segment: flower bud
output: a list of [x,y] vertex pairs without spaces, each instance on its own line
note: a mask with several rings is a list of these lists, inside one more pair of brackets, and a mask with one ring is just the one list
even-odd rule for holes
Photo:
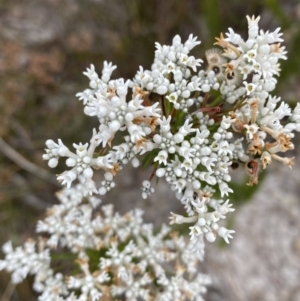
[[111,131],[116,132],[120,129],[121,125],[119,121],[117,120],[113,120],[109,125],[109,127]]
[[162,85],[160,86],[158,86],[156,90],[157,93],[161,95],[163,95],[167,93],[168,89],[166,86]]
[[133,167],[136,168],[140,165],[140,163],[138,159],[136,158],[134,158],[131,162]]
[[48,166],[51,168],[55,168],[58,164],[58,159],[56,158],[51,158],[48,162]]
[[209,232],[205,234],[205,236],[207,240],[207,241],[212,242],[214,242],[216,238],[213,232]]
[[165,175],[165,171],[166,172],[164,168],[160,168],[156,170],[156,176],[159,177],[163,177]]
[[52,149],[56,147],[56,143],[51,139],[48,139],[45,143],[47,147],[47,148]]
[[175,47],[177,47],[181,45],[181,39],[179,35],[177,35],[173,38],[172,45]]
[[75,158],[68,158],[66,161],[66,165],[69,167],[74,167],[75,166],[77,162]]
[[89,168],[84,169],[83,174],[84,177],[89,179],[93,177],[93,172],[92,168],[88,167]]

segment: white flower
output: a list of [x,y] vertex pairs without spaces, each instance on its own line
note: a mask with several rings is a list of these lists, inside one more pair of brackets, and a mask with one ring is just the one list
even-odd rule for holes
[[219,185],[219,188],[221,193],[221,197],[225,196],[223,195],[228,195],[229,193],[233,193],[233,190],[230,188],[229,187],[227,183],[222,181]]
[[103,124],[101,124],[99,128],[99,131],[98,135],[100,143],[102,143],[103,147],[105,147],[109,140],[113,137],[114,133],[109,129],[107,125]]
[[189,239],[193,240],[199,236],[202,236],[203,234],[203,233],[200,227],[198,226],[192,226],[194,227],[189,227],[190,231],[189,235],[192,237]]
[[207,184],[212,185],[212,186],[216,184],[216,178],[212,175],[213,173],[213,171],[208,171],[210,172],[200,172],[199,179],[206,182]]
[[194,169],[193,165],[193,161],[189,158],[188,159],[187,157],[181,165],[182,169],[183,168],[190,173],[192,173]]
[[166,95],[166,99],[170,102],[174,104],[174,102],[175,104],[178,98],[178,96],[177,92],[174,92],[169,95],[167,97]]
[[143,100],[138,97],[140,96],[136,96],[135,98],[130,101],[129,100],[128,107],[129,111],[135,112],[136,111],[140,109],[143,109],[144,108],[142,104],[143,102]]
[[201,158],[201,162],[203,166],[204,165],[207,169],[208,171],[212,171],[212,167],[216,165],[213,163],[217,161],[217,159],[218,158],[205,156]]
[[232,150],[230,148],[228,141],[224,140],[220,141],[219,144],[218,155],[221,156],[232,155]]
[[87,153],[88,143],[87,143],[83,145],[82,143],[78,144],[73,143],[73,146],[76,150],[76,154],[80,157],[84,157]]
[[76,94],[76,98],[77,97],[80,99],[78,100],[83,100],[83,104],[86,105],[90,99],[90,97],[94,96],[93,95],[93,91],[89,89],[87,89],[82,92]]
[[171,115],[170,117],[169,115],[167,119],[164,115],[162,118],[163,119],[159,119],[160,129],[163,132],[168,132],[170,131],[170,127]]
[[256,134],[258,132],[259,128],[257,124],[254,123],[250,125],[245,124],[247,125],[244,125],[244,128],[246,128],[247,138],[250,140],[254,139],[253,138],[253,134]]
[[256,19],[255,16],[254,17],[253,15],[251,19],[248,15],[247,17],[248,25],[248,32],[249,38],[256,38],[258,34],[259,26],[258,28],[258,23],[260,19],[260,17],[259,15]]
[[96,164],[101,168],[105,168],[109,169],[114,167],[111,165],[112,161],[111,158],[111,154],[110,154],[103,156],[99,156],[96,160]]
[[189,120],[187,119],[182,127],[180,127],[179,132],[180,133],[185,136],[191,133],[196,131],[196,129],[192,128],[193,124],[189,124]]
[[122,144],[115,146],[112,148],[116,150],[116,155],[118,159],[122,159],[126,156],[130,149],[128,145],[129,144],[123,143]]
[[95,71],[95,68],[93,64],[92,64],[89,66],[91,67],[86,69],[88,70],[82,73],[91,79],[93,79],[94,75],[96,79],[97,75]]
[[186,180],[185,180],[181,178],[182,179],[179,179],[173,183],[174,185],[175,191],[176,189],[179,193],[180,192],[185,188],[186,184]]
[[164,150],[161,150],[155,158],[154,157],[154,162],[158,161],[160,165],[161,164],[167,165],[168,154],[169,153]]
[[235,233],[235,231],[233,230],[229,230],[224,227],[220,227],[218,231],[218,235],[224,239],[227,244],[231,243],[229,241],[230,237],[231,239],[233,238],[231,234]]
[[139,141],[140,140],[146,135],[142,128],[142,127],[139,126],[134,124],[132,124],[128,127],[128,131],[131,137],[131,141],[134,143]]
[[122,78],[117,80],[116,80],[115,84],[117,89],[117,94],[121,99],[125,99],[126,96],[128,91],[128,87],[129,81],[124,82],[124,79]]
[[232,204],[229,204],[229,198],[227,201],[218,208],[218,211],[222,213],[220,214],[228,214],[226,213],[231,212],[235,211],[235,209],[230,207],[232,207]]
[[104,61],[103,66],[102,75],[101,79],[105,82],[108,82],[110,78],[112,73],[117,67],[110,62]]
[[189,67],[195,72],[197,71],[197,67],[201,66],[201,63],[203,63],[203,60],[201,59],[197,59],[193,56],[189,56],[186,62],[186,65]]
[[230,117],[224,116],[222,117],[221,126],[220,124],[221,128],[222,128],[226,130],[229,129],[234,121],[235,120]]
[[72,169],[73,170],[63,172],[63,173],[57,176],[57,180],[63,185],[66,185],[68,189],[69,188],[70,188],[72,183],[77,177],[77,176],[76,172]]
[[188,145],[184,146],[182,146],[178,148],[178,153],[182,156],[186,158],[190,158],[195,156],[194,155],[196,151],[196,150]]
[[[241,40],[241,36],[240,35],[235,33],[232,28],[229,28],[228,31],[228,33],[226,33],[227,38],[225,39],[236,45],[238,45],[239,44]],[[231,59],[232,59],[236,57],[231,57]],[[234,55],[234,52],[233,53]]]
[[190,34],[188,39],[185,43],[184,46],[188,48],[189,50],[193,49],[193,48],[201,43],[200,41],[197,41],[197,37],[193,37],[193,34]]
[[243,83],[245,86],[246,90],[246,94],[248,95],[252,94],[255,90],[257,86],[256,84],[245,82],[247,81],[243,81]]

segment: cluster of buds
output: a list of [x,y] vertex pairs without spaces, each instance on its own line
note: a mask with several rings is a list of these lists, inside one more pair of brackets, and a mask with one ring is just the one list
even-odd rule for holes
[[[50,209],[48,218],[38,223],[37,231],[49,233],[44,245],[49,248],[66,247],[78,255],[77,262],[82,270],[80,275],[69,277],[66,284],[49,270],[41,276],[37,273],[36,287],[42,287],[43,294],[49,294],[49,287],[61,281],[56,291],[60,295],[66,295],[72,289],[80,293],[71,293],[65,300],[106,300],[111,297],[122,295],[128,300],[202,300],[200,294],[208,280],[203,276],[196,276],[187,282],[184,277],[185,273],[196,273],[194,262],[203,258],[205,241],[214,242],[219,235],[228,243],[234,231],[226,228],[220,222],[226,218],[227,213],[234,211],[229,201],[231,175],[231,168],[242,165],[249,177],[249,186],[257,183],[260,169],[264,169],[275,159],[291,168],[294,159],[280,154],[295,148],[291,140],[294,136],[294,131],[300,131],[300,107],[299,102],[294,109],[270,93],[275,89],[280,69],[278,60],[287,58],[279,28],[273,32],[258,30],[259,17],[248,17],[248,39],[244,39],[230,28],[225,35],[221,34],[214,47],[205,52],[205,60],[196,58],[189,53],[200,43],[192,34],[184,44],[178,35],[174,37],[171,46],[156,44],[155,58],[150,71],[140,67],[133,80],[111,79],[115,66],[105,61],[101,76],[97,74],[93,65],[83,73],[89,78],[89,88],[76,95],[83,102],[85,115],[98,118],[99,127],[93,130],[90,143],[73,144],[75,151],[71,151],[59,138],[57,143],[52,140],[46,140],[47,149],[43,157],[51,168],[56,167],[60,158],[64,157],[69,168],[57,176],[58,181],[67,187],[59,197],[61,204]],[[163,227],[159,234],[153,235],[151,227],[142,223],[140,211],[135,210],[122,217],[117,214],[113,215],[111,206],[103,206],[104,217],[92,215],[99,202],[95,195],[109,195],[109,191],[116,186],[114,179],[125,164],[130,163],[134,166],[152,167],[154,171],[143,179],[141,195],[145,199],[155,191],[152,182],[155,178],[164,178],[186,210],[186,216],[171,213],[170,224],[188,224],[190,231],[190,242],[186,242],[179,236],[169,233],[168,227]],[[95,254],[100,258],[99,269],[90,270],[88,250],[104,250]],[[11,270],[17,279],[22,279],[31,269],[21,266],[19,274],[17,262]],[[9,270],[11,254],[16,254],[8,244],[5,248],[7,257],[0,266]],[[162,263],[176,260],[178,264],[169,278]],[[94,181],[94,171],[103,170],[103,179],[99,184]],[[47,253],[35,256],[48,264]],[[153,279],[159,288],[157,292],[153,292]],[[72,182],[79,181],[77,188],[72,188]],[[11,255],[14,264],[16,255]],[[48,286],[45,281],[50,278]]]

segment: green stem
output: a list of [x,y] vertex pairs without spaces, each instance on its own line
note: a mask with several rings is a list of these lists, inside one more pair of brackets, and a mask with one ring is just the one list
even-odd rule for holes
[[219,104],[222,100],[222,95],[219,95],[218,97],[214,99],[210,104],[209,102],[209,107],[213,107]]
[[167,117],[166,116],[166,114],[165,101],[164,103],[165,99],[163,95],[161,99],[162,110],[163,116]]

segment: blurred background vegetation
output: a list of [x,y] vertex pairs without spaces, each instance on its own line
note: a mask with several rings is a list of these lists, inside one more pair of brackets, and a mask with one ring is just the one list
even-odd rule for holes
[[[246,15],[261,15],[260,27],[266,30],[273,30],[280,26],[283,32],[289,59],[282,63],[282,73],[276,93],[289,103],[294,104],[300,97],[300,3],[296,0],[254,0],[250,1],[228,0],[168,0],[164,1],[158,0],[147,1],[137,0],[23,0],[0,0],[0,115],[0,216],[0,246],[9,239],[17,246],[33,234],[36,221],[44,214],[45,208],[56,202],[53,193],[58,190],[54,174],[63,170],[59,166],[53,173],[41,159],[43,153],[45,140],[50,138],[54,140],[60,138],[68,145],[74,142],[85,142],[89,140],[92,128],[98,124],[96,120],[85,116],[82,112],[82,104],[75,98],[75,94],[85,89],[88,83],[82,72],[92,63],[101,72],[103,60],[111,61],[119,67],[114,73],[114,77],[132,78],[140,65],[146,68],[150,68],[155,48],[154,41],[170,44],[174,35],[179,33],[184,40],[191,33],[199,37],[202,42],[194,54],[198,57],[203,57],[205,50],[211,47],[214,42],[214,38],[231,27],[245,38],[247,34],[247,26]],[[0,273],[0,301],[12,300],[21,301],[35,300],[36,296],[31,293],[30,280],[15,288],[8,284],[8,276],[4,273]]]

